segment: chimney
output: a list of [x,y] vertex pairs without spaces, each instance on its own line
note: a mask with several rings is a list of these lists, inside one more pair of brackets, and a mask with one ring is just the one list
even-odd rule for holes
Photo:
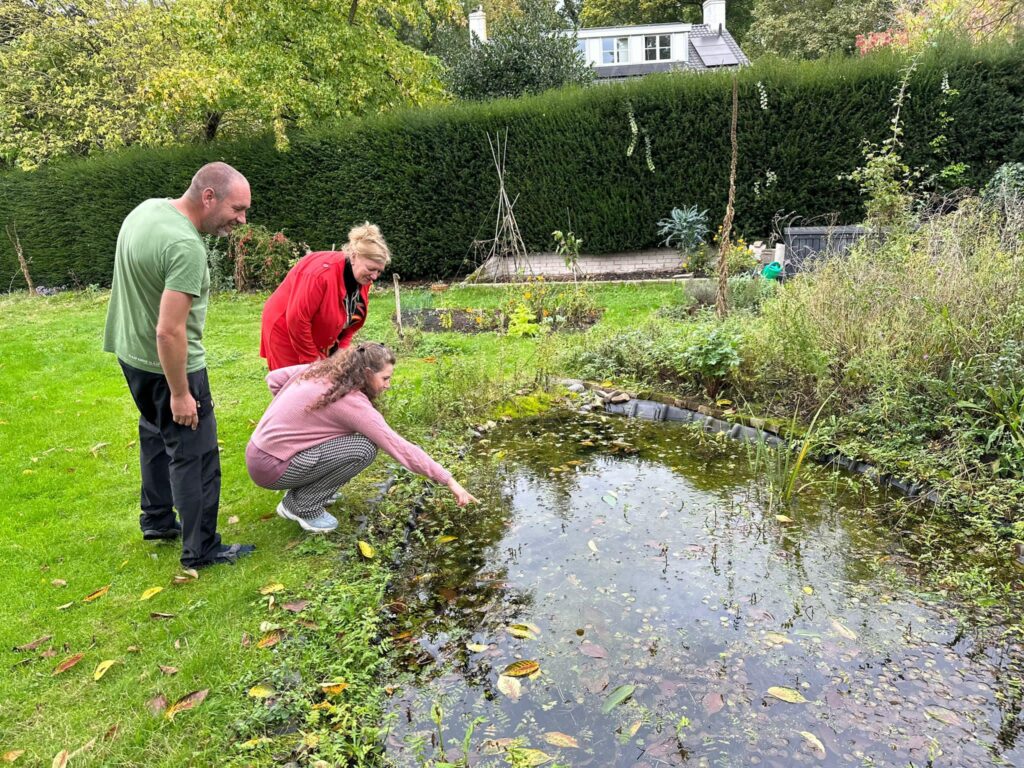
[[711,28],[711,30],[720,34],[726,28],[726,0],[705,0],[703,3],[703,23]]
[[469,14],[469,22],[470,40],[471,46],[480,43],[487,43],[486,19],[486,15],[481,5],[474,11]]

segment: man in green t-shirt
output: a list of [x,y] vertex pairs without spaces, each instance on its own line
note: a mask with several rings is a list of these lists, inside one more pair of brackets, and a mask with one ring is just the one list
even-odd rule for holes
[[140,526],[145,540],[182,538],[182,566],[190,567],[232,562],[255,549],[250,545],[224,545],[216,531],[221,477],[216,425],[202,341],[210,284],[206,250],[201,234],[228,235],[233,227],[245,223],[250,201],[250,187],[244,176],[227,164],[218,162],[205,165],[196,173],[187,191],[178,199],[150,199],[140,204],[124,220],[117,241],[112,286],[104,337],[104,350],[116,354],[140,414],[139,437],[142,482]]

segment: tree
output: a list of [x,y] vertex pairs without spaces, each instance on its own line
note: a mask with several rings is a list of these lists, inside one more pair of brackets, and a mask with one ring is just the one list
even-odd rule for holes
[[[581,17],[582,26],[589,27],[679,22],[700,23],[703,18],[702,0],[585,0]],[[726,27],[736,40],[742,43],[751,24],[754,0],[728,0]]]
[[503,97],[513,97],[568,85],[582,85],[592,81],[593,73],[576,47],[576,36],[564,29],[564,20],[543,0],[524,0],[521,15],[507,14],[497,23],[487,42],[470,46],[468,31],[452,30],[448,39],[448,47],[440,53],[446,65],[445,79],[451,93],[460,98],[480,100]]
[[745,42],[749,55],[772,54],[788,58],[815,59],[834,54],[848,54],[854,51],[857,35],[881,31],[892,26],[896,13],[896,0],[754,0],[753,20]]
[[289,130],[443,97],[438,61],[400,39],[402,31],[427,26],[433,18],[451,18],[459,5],[453,0],[382,0],[371,4],[353,0],[232,0],[176,0],[172,3],[136,0],[76,0],[74,5],[57,0],[5,0],[0,22],[0,65],[0,159],[28,169],[54,157],[137,144],[149,145],[213,139],[225,133],[236,136],[273,130],[283,149]]
[[909,45],[917,46],[942,37],[965,38],[977,42],[999,39],[1012,40],[1019,37],[1024,29],[1024,0],[927,0],[911,2],[904,0],[898,12],[898,26],[906,31]]

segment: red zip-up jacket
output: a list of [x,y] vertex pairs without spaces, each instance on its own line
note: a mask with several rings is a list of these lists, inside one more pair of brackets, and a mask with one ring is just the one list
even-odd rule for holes
[[370,284],[359,287],[364,311],[349,324],[345,308],[346,289],[344,275],[347,255],[342,251],[310,252],[300,259],[268,299],[263,310],[261,329],[260,356],[266,359],[270,370],[324,359],[336,347],[348,347],[354,335],[365,322],[368,305]]

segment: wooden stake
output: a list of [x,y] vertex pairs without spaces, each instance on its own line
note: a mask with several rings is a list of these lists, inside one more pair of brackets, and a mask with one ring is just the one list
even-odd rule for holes
[[733,73],[732,90],[731,145],[731,159],[728,200],[726,213],[723,223],[719,254],[718,275],[718,285],[716,299],[716,313],[719,319],[725,318],[728,312],[727,298],[728,278],[727,252],[730,246],[731,229],[734,215],[735,184],[738,156],[737,126],[738,116],[738,77]]
[[22,272],[27,284],[27,290],[30,295],[34,295],[35,291],[23,250],[17,235],[16,226],[13,222],[6,227],[6,231],[15,251]]
[[397,331],[399,339],[404,339],[402,323],[399,285],[400,277],[396,272],[393,277],[395,300],[395,322],[397,327]]

